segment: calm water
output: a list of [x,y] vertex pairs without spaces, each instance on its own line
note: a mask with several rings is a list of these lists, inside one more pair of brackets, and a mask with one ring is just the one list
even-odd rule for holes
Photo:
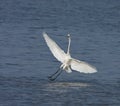
[[[50,0],[0,0],[0,106],[120,106],[120,1],[116,0]],[[53,57],[45,43],[45,42],[42,36],[43,31],[47,32],[60,46],[60,47],[66,51],[68,42],[66,37],[67,33],[70,33],[72,37],[71,52],[72,57],[88,62],[97,67],[99,73],[91,74],[83,74],[75,72],[68,74],[64,71],[62,74],[56,81],[52,82],[47,79],[47,76],[55,72],[60,65],[60,63]]]

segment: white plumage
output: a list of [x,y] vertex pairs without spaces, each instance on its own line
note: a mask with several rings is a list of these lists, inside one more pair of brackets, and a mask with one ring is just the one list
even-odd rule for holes
[[55,56],[58,61],[63,62],[66,55],[62,49],[49,37],[46,33],[43,33],[43,35],[48,46],[53,55]]
[[96,68],[85,62],[74,59],[72,59],[71,63],[71,67],[72,69],[82,73],[93,73],[97,72]]
[[72,69],[79,72],[84,73],[93,73],[97,72],[96,68],[85,62],[77,60],[71,57],[69,51],[70,51],[70,47],[71,39],[69,33],[68,35],[69,41],[67,53],[64,52],[51,38],[45,33],[43,33],[44,38],[50,50],[54,56],[55,57],[57,57],[55,58],[63,64],[59,67],[61,68],[67,72],[69,73],[73,71],[70,70]]

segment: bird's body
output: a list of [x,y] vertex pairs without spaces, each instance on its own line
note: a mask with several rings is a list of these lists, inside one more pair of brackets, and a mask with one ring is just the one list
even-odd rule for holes
[[61,68],[66,71],[66,72],[71,73],[72,71],[70,67],[72,58],[71,57],[71,56],[67,54],[64,61],[60,67]]
[[[79,72],[86,73],[93,73],[97,72],[96,68],[85,62],[72,58],[70,54],[70,45],[71,41],[70,34],[68,34],[68,38],[69,40],[67,53],[64,52],[51,38],[45,33],[43,33],[44,38],[49,48],[52,53],[56,58],[56,59],[62,63],[60,67],[60,69],[62,69],[69,73],[73,72],[72,71],[72,69]],[[52,77],[54,76],[52,76],[49,78],[53,79]],[[57,70],[57,72],[55,74],[59,72]],[[55,78],[56,80],[56,77]]]

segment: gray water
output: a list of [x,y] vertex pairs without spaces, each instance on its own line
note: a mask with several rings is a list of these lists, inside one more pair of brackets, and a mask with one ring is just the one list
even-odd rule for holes
[[[0,0],[0,106],[120,106],[120,1],[118,0],[52,0]],[[66,37],[67,33],[70,33],[72,37],[71,48],[70,52],[72,57],[85,61],[95,66],[98,70],[98,72],[94,74],[84,74],[76,72],[69,74],[65,72],[62,73],[57,80],[52,82],[47,79],[47,77],[56,71],[60,64],[52,55],[49,50],[43,38],[42,34],[44,31],[48,33],[48,35],[58,43],[62,49],[66,52],[68,42]]]

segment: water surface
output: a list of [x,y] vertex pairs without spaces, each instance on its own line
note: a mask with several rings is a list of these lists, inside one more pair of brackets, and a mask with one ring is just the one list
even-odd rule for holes
[[[44,1],[36,0],[1,0],[0,3],[0,96],[0,106],[66,106],[74,106],[72,105],[79,106],[120,106],[120,94],[119,90],[120,86],[120,64],[119,66],[120,60],[120,17],[120,2],[117,0],[99,0],[84,0],[65,0],[67,1],[62,0],[58,1],[54,0],[42,0]],[[64,71],[56,81],[52,82],[47,79],[47,75],[48,76],[55,72],[60,65],[60,63],[53,57],[44,41],[42,34],[44,31],[48,33],[50,37],[54,39],[66,53],[68,41],[66,37],[67,33],[70,33],[72,38],[71,47],[71,56],[77,59],[83,60],[97,67],[98,72],[94,74],[83,74],[75,72],[68,74]]]

